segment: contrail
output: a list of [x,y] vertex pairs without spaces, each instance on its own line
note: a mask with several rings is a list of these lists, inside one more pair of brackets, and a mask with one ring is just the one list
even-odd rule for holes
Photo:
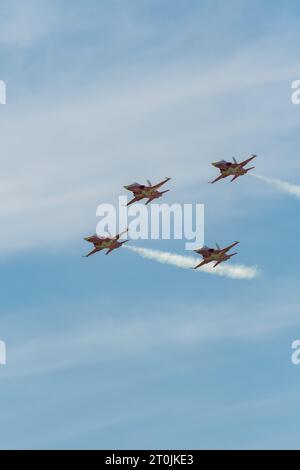
[[[192,268],[200,262],[199,258],[188,256],[179,255],[174,253],[166,252],[144,248],[140,248],[132,246],[122,246],[134,252],[135,252],[144,258],[151,259],[164,264],[167,264],[186,269]],[[210,265],[206,265],[196,270],[199,271],[235,279],[252,279],[258,276],[259,274],[258,268],[254,266],[234,265],[230,264],[226,265],[222,264],[214,268]]]
[[298,185],[293,184],[280,180],[259,175],[252,173],[250,175],[255,177],[261,180],[266,182],[272,186],[276,188],[282,192],[292,195],[300,199],[300,186]]

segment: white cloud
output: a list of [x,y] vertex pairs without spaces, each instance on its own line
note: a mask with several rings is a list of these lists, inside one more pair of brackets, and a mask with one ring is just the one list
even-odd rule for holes
[[[155,61],[155,54],[148,63],[133,67],[119,66],[94,79],[86,77],[85,86],[79,89],[66,63],[63,73],[65,88],[55,89],[56,76],[51,76],[43,91],[35,95],[28,83],[28,94],[22,101],[2,107],[0,119],[2,133],[1,146],[0,217],[6,229],[0,233],[0,254],[60,243],[82,235],[83,230],[94,230],[97,222],[95,215],[96,206],[101,202],[115,202],[124,185],[136,179],[158,179],[167,174],[173,178],[169,198],[183,198],[193,185],[202,185],[201,196],[203,202],[212,189],[207,183],[214,175],[209,163],[219,156],[225,157],[235,149],[242,149],[243,156],[256,151],[261,137],[250,143],[250,137],[272,120],[272,133],[282,126],[281,108],[285,109],[285,104],[279,101],[270,107],[269,87],[280,83],[296,73],[297,67],[292,63],[284,67],[276,59],[269,43],[257,43],[233,56],[224,58],[214,65],[203,66],[197,57],[180,57],[164,64]],[[247,114],[241,120],[227,105],[229,101],[238,102],[259,89],[258,99],[260,104],[259,110],[255,99],[248,102]],[[214,188],[220,213],[230,204],[232,212],[238,204],[235,196],[226,191],[221,199]],[[265,46],[269,53],[267,62],[261,57],[260,48]],[[270,156],[263,159],[265,165]]]
[[1,5],[1,14],[0,43],[2,47],[7,46],[21,49],[25,49],[30,47],[55,30],[57,26],[58,17],[56,12],[49,2],[30,0],[23,1],[17,0],[9,0],[11,1]]
[[[213,347],[213,343],[227,340],[246,341],[266,340],[273,335],[280,334],[285,329],[300,325],[298,305],[267,305],[257,302],[246,309],[244,305],[241,311],[237,308],[224,313],[224,305],[215,303],[213,311],[207,303],[200,306],[186,305],[168,305],[168,313],[161,307],[158,313],[155,309],[150,313],[144,310],[142,317],[139,312],[115,317],[103,314],[101,308],[97,317],[73,326],[66,326],[59,332],[50,327],[47,334],[35,324],[34,339],[30,339],[34,331],[29,327],[15,333],[12,347],[11,340],[7,339],[7,366],[1,369],[2,378],[15,378],[31,375],[47,374],[59,370],[100,363],[107,364],[126,358],[145,358],[150,353],[152,358],[159,357],[161,348],[190,348]],[[10,321],[16,322],[11,316],[6,325],[2,322],[2,332],[8,329]],[[97,312],[100,308],[93,307],[92,311]]]

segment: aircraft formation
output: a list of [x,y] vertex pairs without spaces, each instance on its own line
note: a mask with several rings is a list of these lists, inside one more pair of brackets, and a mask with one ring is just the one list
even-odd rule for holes
[[[123,187],[132,193],[133,199],[127,203],[127,206],[147,198],[145,205],[151,203],[154,199],[161,198],[169,189],[162,191],[158,190],[172,178],[167,177],[163,180],[153,186],[149,180],[147,180],[147,185],[140,184],[136,182]],[[248,163],[258,156],[252,153],[251,157],[239,163],[233,156],[233,162],[222,160],[210,163],[215,167],[220,170],[220,174],[217,178],[210,182],[212,184],[222,179],[232,176],[231,182],[246,174],[255,167],[244,168]],[[212,248],[205,246],[199,249],[193,251],[202,256],[202,261],[191,269],[196,269],[210,263],[214,263],[213,267],[217,266],[221,263],[227,261],[238,253],[227,253],[240,242],[236,241],[225,248],[221,248],[216,242],[216,248]],[[99,251],[107,249],[106,255],[119,248],[130,240],[125,240],[119,241],[120,237],[129,230],[127,229],[119,234],[100,237],[97,234],[83,238],[88,242],[93,244],[93,250],[83,257],[88,257]]]

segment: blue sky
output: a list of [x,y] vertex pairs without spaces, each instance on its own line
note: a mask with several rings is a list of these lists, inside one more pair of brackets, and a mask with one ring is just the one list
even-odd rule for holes
[[[298,184],[300,180],[299,141],[300,107],[291,104],[291,82],[299,77],[299,3],[255,1],[136,1],[51,1],[11,1],[0,7],[0,78],[7,83],[7,105],[0,107],[1,142],[0,255],[1,302],[0,337],[7,345],[7,366],[0,366],[0,447],[5,449],[118,448],[299,448],[298,440],[300,368],[291,364],[291,342],[300,337],[299,294],[299,201],[249,176],[231,185],[227,180],[213,186],[206,183],[217,175],[209,163],[220,158],[242,158],[257,152],[257,173]],[[167,175],[172,177],[168,202],[205,203],[205,243],[241,241],[235,262],[259,266],[262,276],[251,281],[233,280],[159,264],[125,250],[106,256],[80,257],[88,248],[82,238],[92,233],[97,222],[95,211],[99,202],[116,202],[123,185],[135,181],[158,180]],[[183,253],[184,241],[138,241],[135,245]]]

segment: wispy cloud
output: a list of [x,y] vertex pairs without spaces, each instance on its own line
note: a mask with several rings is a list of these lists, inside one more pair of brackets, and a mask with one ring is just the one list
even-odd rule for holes
[[1,6],[1,20],[0,43],[2,47],[6,46],[23,49],[31,47],[49,34],[55,30],[59,19],[59,15],[55,8],[48,2],[36,2],[33,0],[29,0],[25,2],[21,2],[18,0],[14,0]]
[[[280,333],[284,329],[299,325],[299,307],[296,303],[284,306],[257,302],[247,308],[243,305],[243,316],[238,306],[225,315],[223,302],[213,308],[203,301],[200,308],[198,304],[175,304],[170,301],[167,313],[162,306],[159,313],[150,307],[144,311],[143,316],[134,312],[129,316],[116,316],[95,314],[88,323],[82,322],[76,325],[66,325],[60,333],[56,332],[55,325],[50,325],[46,334],[42,326],[36,329],[36,337],[30,337],[32,330],[30,326],[16,334],[9,348],[7,367],[1,369],[1,378],[20,378],[25,376],[46,374],[87,364],[103,364],[113,363],[121,359],[147,357],[149,351],[154,359],[154,351],[159,356],[161,347],[197,347],[229,339],[241,341],[248,340],[264,340],[271,335]],[[34,312],[31,321],[39,316],[41,312]]]
[[[258,68],[261,59],[256,56],[255,49],[247,62],[247,68],[260,70],[260,74],[254,77],[250,71],[242,81],[240,76],[245,74],[244,51],[213,66],[208,66],[205,71],[191,59],[181,57],[175,64],[169,62],[164,69],[158,64],[149,64],[137,70],[134,80],[126,67],[122,70],[122,84],[118,80],[119,74],[106,72],[109,79],[90,80],[89,91],[80,92],[67,66],[64,83],[68,83],[68,92],[61,91],[57,97],[58,90],[53,85],[57,78],[51,76],[51,84],[45,93],[30,97],[30,108],[23,104],[4,108],[1,125],[3,130],[2,149],[2,180],[11,181],[11,185],[1,188],[2,201],[7,201],[0,204],[0,214],[7,229],[0,234],[0,254],[49,244],[54,245],[81,235],[84,224],[87,228],[96,226],[95,209],[100,202],[114,201],[124,184],[134,178],[157,178],[170,173],[170,158],[172,158],[172,172],[177,193],[184,188],[184,194],[195,184],[204,183],[202,195],[211,197],[211,188],[207,183],[212,176],[209,164],[221,151],[225,154],[231,150],[230,139],[243,139],[241,146],[245,147],[244,134],[261,127],[261,120],[268,122],[271,111],[268,106],[264,106],[264,115],[257,114],[257,107],[248,107],[248,118],[236,121],[235,114],[231,115],[222,100],[234,93],[237,101],[246,91],[276,83],[294,73],[294,68],[282,69],[271,63]],[[226,206],[236,204],[232,194],[228,192],[218,199],[218,209],[226,200]],[[15,184],[15,167],[26,183]],[[268,102],[268,93],[259,99]],[[199,141],[199,121],[203,130]],[[272,129],[280,124],[272,120]],[[178,116],[189,116],[178,122]],[[190,170],[201,166],[201,172]],[[201,156],[196,149],[201,146]],[[79,212],[81,224],[77,223]],[[282,116],[280,110],[275,115]],[[179,124],[182,132],[177,132]],[[22,230],[22,243],[19,235]]]
[[[163,251],[124,245],[124,247],[140,255],[141,257],[154,260],[161,263],[175,266],[179,268],[187,269],[192,268],[199,263],[199,259],[191,256],[185,256]],[[207,273],[234,279],[253,279],[259,275],[259,269],[255,266],[248,266],[236,264],[232,264],[228,265],[220,265],[215,268],[210,265],[203,266],[196,271],[199,272],[205,272]]]
[[[271,88],[295,75],[297,68],[292,61],[283,68],[274,58],[273,46],[258,43],[223,58],[215,64],[204,67],[198,56],[180,55],[176,61],[168,60],[163,67],[154,57],[138,66],[134,75],[131,68],[122,63],[88,80],[88,86],[79,88],[74,77],[71,58],[63,67],[63,85],[60,90],[55,84],[60,83],[61,75],[52,68],[44,92],[33,94],[30,82],[21,102],[4,107],[1,124],[2,131],[1,194],[0,214],[6,229],[0,235],[0,254],[47,245],[56,245],[81,235],[84,225],[88,229],[94,228],[97,222],[95,215],[96,206],[101,202],[114,202],[124,184],[136,178],[159,178],[171,171],[177,196],[181,190],[186,194],[189,189],[194,194],[193,185],[203,183],[202,198],[212,197],[212,188],[206,183],[213,177],[209,162],[232,151],[232,141],[235,151],[249,146],[244,135],[253,136],[253,132],[262,128],[263,123],[272,121],[272,131],[282,127],[282,101],[278,100],[276,116],[269,106]],[[244,120],[236,119],[237,111],[229,112],[225,103],[248,99],[249,91],[262,90],[255,94],[257,102],[249,99],[248,113]],[[238,200],[229,190],[220,198],[214,186],[213,190],[218,200],[217,211],[225,213],[224,207],[233,209]],[[270,61],[262,63],[260,53],[263,46]],[[85,56],[82,51],[76,52],[76,62],[82,61]],[[16,183],[15,167],[24,180]],[[20,32],[20,28],[10,26],[9,30]],[[290,125],[292,119],[283,121],[285,126]],[[18,37],[12,37],[11,42],[18,42]],[[253,75],[252,69],[259,70],[259,74]],[[42,23],[34,19],[37,28]],[[256,147],[261,144],[256,136]],[[4,179],[11,184],[3,186]],[[201,138],[199,134],[199,122],[201,126]],[[178,39],[177,30],[174,39]],[[22,242],[19,234],[22,230]],[[18,23],[18,17],[13,20]]]
[[300,199],[300,185],[292,184],[288,182],[277,179],[271,178],[265,176],[252,173],[251,176],[255,177],[267,183],[273,187],[284,193],[289,194],[299,199]]

